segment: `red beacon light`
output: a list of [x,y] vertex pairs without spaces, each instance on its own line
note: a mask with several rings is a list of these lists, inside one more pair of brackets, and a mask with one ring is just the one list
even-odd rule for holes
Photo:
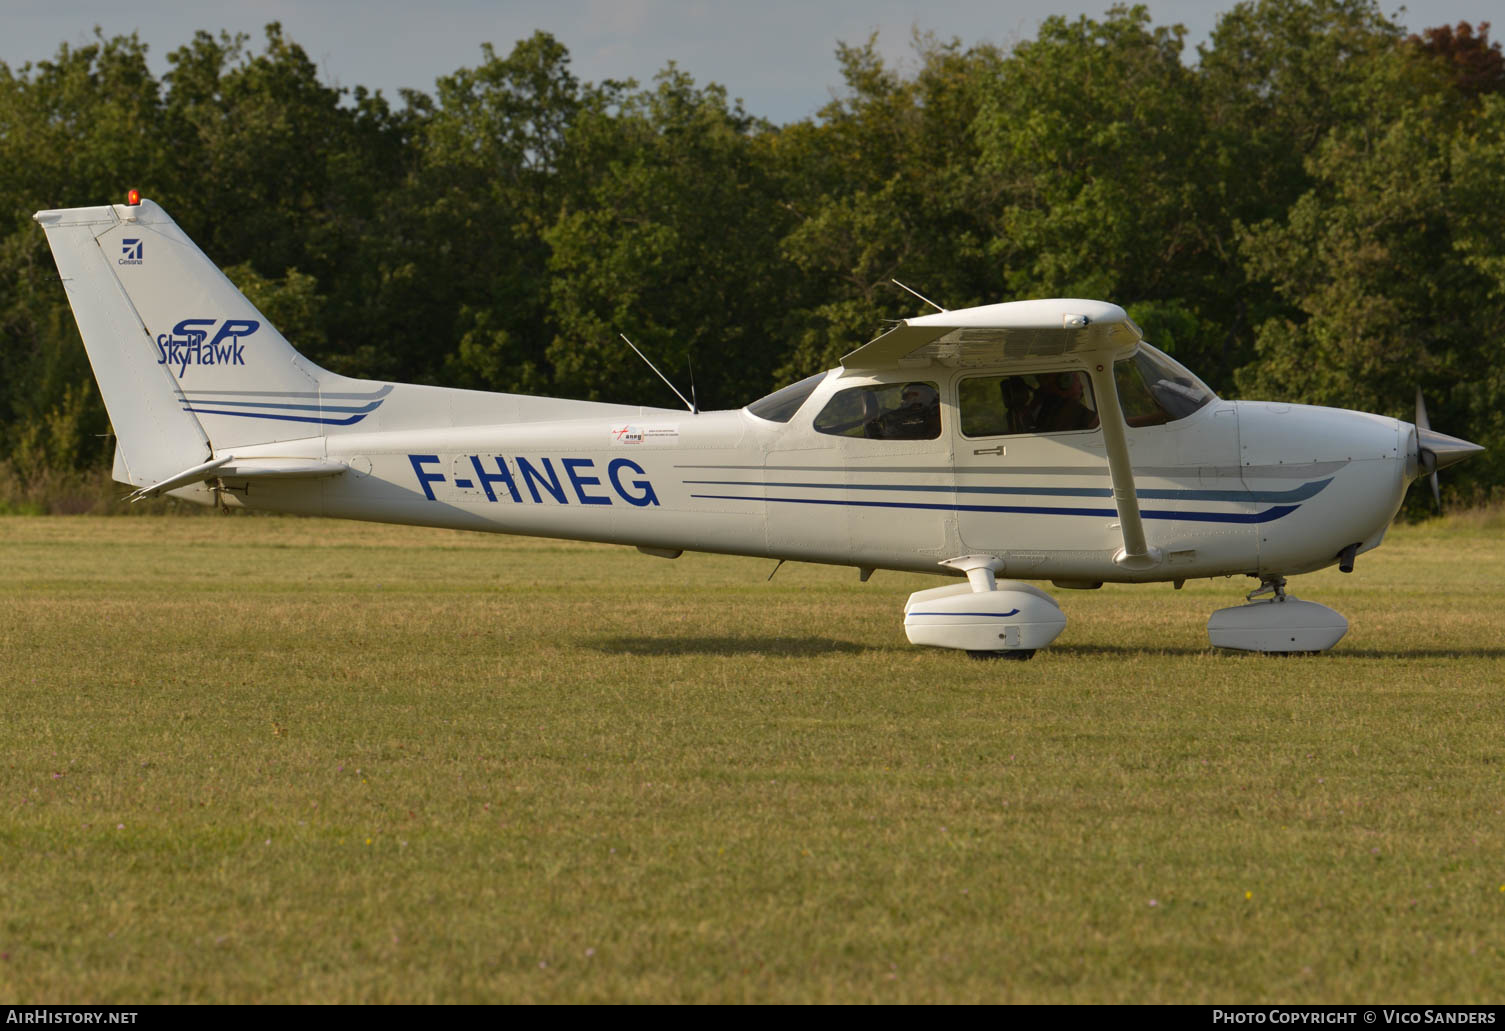
[[139,206],[141,199],[140,189],[132,188],[127,191],[126,198],[126,202],[127,206]]

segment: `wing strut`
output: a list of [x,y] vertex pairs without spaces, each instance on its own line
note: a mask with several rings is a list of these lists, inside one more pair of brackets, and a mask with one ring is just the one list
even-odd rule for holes
[[1160,550],[1148,545],[1138,504],[1131,458],[1128,447],[1125,422],[1113,374],[1113,353],[1104,351],[1089,357],[1089,369],[1103,434],[1116,507],[1123,540],[1123,548],[1113,557],[1116,564],[1128,569],[1150,569],[1161,562]]

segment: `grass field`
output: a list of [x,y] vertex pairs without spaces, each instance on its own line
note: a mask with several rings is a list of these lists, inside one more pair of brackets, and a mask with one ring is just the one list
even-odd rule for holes
[[1071,621],[1057,644],[1028,663],[983,663],[904,642],[902,600],[935,578],[792,565],[708,556],[663,562],[630,549],[275,518],[0,518],[0,1000],[97,1002],[536,1001],[1501,1002],[1505,980],[1505,528],[1498,517],[1399,528],[1348,577],[1331,571],[1294,580],[1292,593],[1337,607],[1353,626],[1332,654],[1285,659],[1210,652],[1203,627],[1211,610],[1241,600],[1245,579],[1057,593]]

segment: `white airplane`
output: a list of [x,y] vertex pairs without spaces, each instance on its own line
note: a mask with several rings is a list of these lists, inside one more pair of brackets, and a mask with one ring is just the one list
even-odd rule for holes
[[303,358],[156,204],[131,191],[126,204],[44,211],[33,216],[44,227],[118,440],[113,477],[136,487],[132,499],[168,494],[207,505],[626,544],[667,559],[691,550],[857,566],[864,582],[876,568],[949,574],[965,581],[910,594],[903,619],[911,642],[1024,659],[1059,636],[1066,618],[1052,596],[1021,580],[1048,580],[1061,589],[1245,574],[1261,582],[1245,604],[1218,610],[1207,624],[1213,646],[1270,652],[1327,650],[1347,631],[1341,614],[1285,594],[1286,577],[1336,564],[1347,573],[1357,555],[1379,545],[1411,482],[1483,448],[1406,422],[1344,410],[1220,399],[1179,363],[1149,345],[1121,307],[1096,300],[1058,299],[1003,303],[908,318],[843,358],[841,367],[785,387],[739,410],[703,413],[347,379]]

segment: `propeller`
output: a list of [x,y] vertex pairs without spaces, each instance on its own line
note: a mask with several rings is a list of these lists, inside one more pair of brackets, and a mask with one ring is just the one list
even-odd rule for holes
[[1439,483],[1438,479],[1435,453],[1420,444],[1422,434],[1430,432],[1430,425],[1422,391],[1419,384],[1416,391],[1415,422],[1418,432],[1419,457],[1422,471],[1428,475],[1437,511],[1441,511]]
[[1415,424],[1417,431],[1417,467],[1419,474],[1428,476],[1436,508],[1441,512],[1440,493],[1437,471],[1461,461],[1485,449],[1481,446],[1461,439],[1432,431],[1422,393],[1419,385],[1416,394]]

